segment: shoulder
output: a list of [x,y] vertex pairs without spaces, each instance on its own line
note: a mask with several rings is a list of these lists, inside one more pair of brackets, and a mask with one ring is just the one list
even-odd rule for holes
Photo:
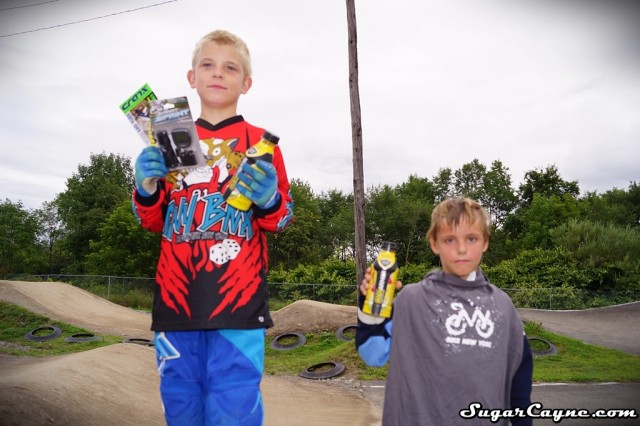
[[265,130],[264,128],[254,125],[244,120],[244,124],[249,135],[251,140],[258,139],[261,137]]
[[[522,325],[522,321],[520,316],[511,298],[505,291],[493,284],[489,283],[489,287],[491,292],[491,296],[495,304],[494,306],[504,315],[511,318],[513,323],[518,325],[521,330]],[[519,334],[522,334],[522,331],[519,331]]]
[[419,299],[419,295],[427,293],[434,287],[434,278],[433,271],[424,277],[421,281],[413,283],[403,285],[401,289],[397,295],[397,299],[405,302],[402,303],[411,303],[411,302]]
[[513,303],[508,293],[499,287],[494,284],[489,282],[488,285],[491,290],[493,297],[497,298],[502,301],[510,304],[514,304]]

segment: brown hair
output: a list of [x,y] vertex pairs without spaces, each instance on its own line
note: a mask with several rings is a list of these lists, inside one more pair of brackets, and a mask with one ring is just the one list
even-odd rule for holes
[[490,228],[491,224],[489,215],[486,210],[476,201],[469,198],[461,197],[454,197],[446,199],[437,205],[432,211],[430,227],[426,235],[428,240],[436,240],[438,232],[445,225],[456,228],[461,222],[474,223],[478,220],[482,228],[483,236],[489,241],[491,233]]

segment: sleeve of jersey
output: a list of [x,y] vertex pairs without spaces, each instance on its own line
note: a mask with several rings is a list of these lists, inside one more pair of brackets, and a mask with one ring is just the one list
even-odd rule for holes
[[[532,380],[533,366],[533,360],[532,355],[526,335],[523,335],[523,353],[521,363],[512,380],[511,393],[511,409],[518,408],[526,412],[531,403]],[[512,425],[523,426],[528,426],[532,425],[532,418],[528,417],[515,417],[511,419]]]
[[166,193],[165,182],[161,180],[158,186],[158,191],[149,197],[143,197],[135,189],[132,195],[132,202],[133,212],[142,227],[152,232],[162,232],[164,226],[165,198]]
[[278,191],[281,199],[268,209],[261,209],[254,206],[253,209],[254,216],[257,220],[260,227],[264,230],[270,232],[282,232],[294,220],[293,209],[293,203],[287,174],[282,154],[280,148],[277,146],[274,152],[273,163],[278,175]]
[[365,297],[360,293],[358,293],[358,318],[355,343],[357,351],[364,362],[368,365],[374,367],[380,367],[385,365],[389,361],[391,346],[392,324],[392,319],[378,317],[367,314],[362,311]]

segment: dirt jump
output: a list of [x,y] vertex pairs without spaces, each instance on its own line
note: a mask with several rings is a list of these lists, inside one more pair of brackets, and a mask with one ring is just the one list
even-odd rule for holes
[[[119,425],[164,425],[159,393],[159,381],[155,367],[154,348],[134,343],[122,343],[80,353],[45,358],[0,356],[0,425]],[[381,421],[381,406],[384,393],[384,381],[366,385],[346,375],[328,380],[310,380],[292,376],[264,376],[262,386],[265,409],[265,425],[291,426],[326,425],[379,425]],[[52,282],[43,283],[0,281],[0,299],[26,308],[33,312],[89,330],[94,333],[122,336],[124,342],[151,339],[150,315],[123,307],[67,284]],[[640,353],[640,301],[618,307],[579,311],[554,311],[520,310],[523,319],[540,323],[549,330],[580,339],[587,343],[616,348],[636,355]],[[310,301],[299,301],[273,313],[275,326],[267,332],[270,336],[289,332],[305,333],[322,330],[335,330],[356,321],[356,308]]]

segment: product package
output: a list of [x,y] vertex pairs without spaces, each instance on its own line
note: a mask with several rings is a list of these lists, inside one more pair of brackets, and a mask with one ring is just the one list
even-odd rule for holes
[[163,153],[167,167],[171,171],[180,169],[200,167],[205,165],[205,158],[199,144],[199,140],[186,96],[174,98],[150,101],[151,137]]
[[149,102],[158,99],[147,83],[120,105],[120,109],[125,115],[145,144],[152,144],[152,138],[150,138],[151,131],[150,108]]
[[147,83],[124,102],[120,106],[121,111],[125,114],[132,125],[145,144],[158,147],[162,151],[166,166],[170,173],[180,169],[180,173],[171,173],[168,177],[171,181],[179,180],[187,174],[189,169],[204,166],[206,161],[200,148],[198,136],[188,103],[187,97],[181,97],[166,99],[158,99]]

